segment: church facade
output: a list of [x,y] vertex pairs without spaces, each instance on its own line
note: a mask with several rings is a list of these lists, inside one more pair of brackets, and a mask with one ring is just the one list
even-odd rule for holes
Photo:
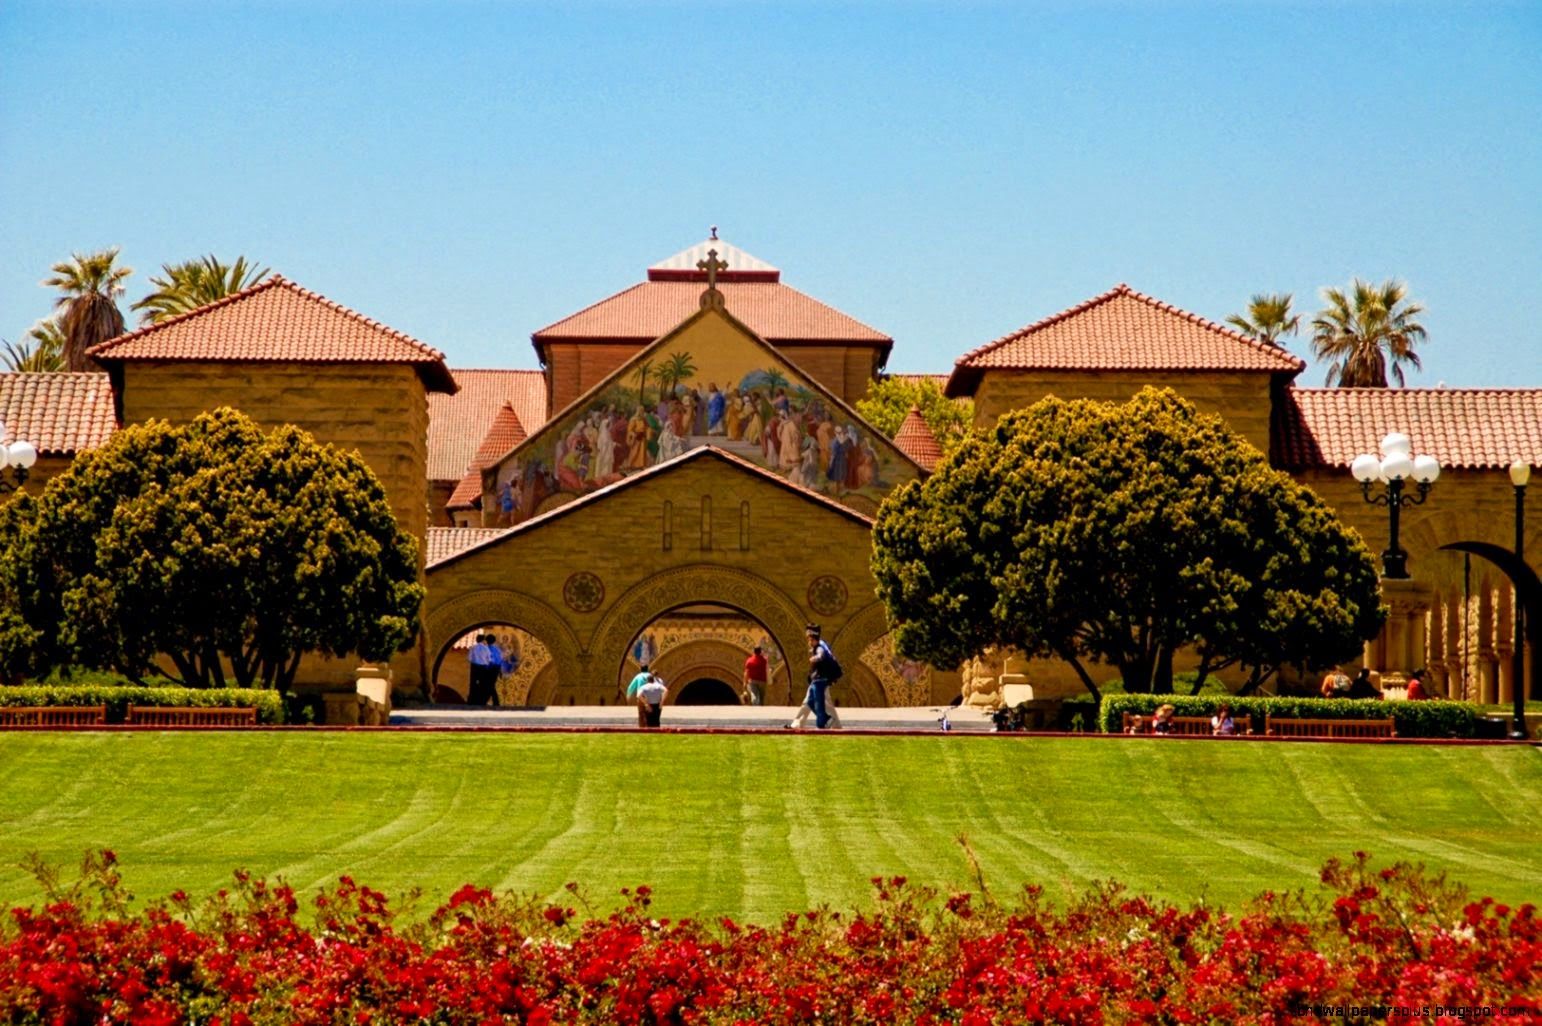
[[[41,449],[32,490],[121,425],[233,405],[265,423],[291,422],[361,454],[384,483],[401,524],[423,541],[424,627],[417,647],[392,662],[397,689],[454,701],[464,694],[469,634],[490,630],[521,658],[498,687],[505,704],[596,704],[615,701],[621,684],[646,660],[674,683],[673,702],[734,702],[744,656],[759,643],[772,660],[771,702],[797,700],[806,622],[820,622],[847,669],[840,700],[859,705],[929,705],[959,694],[959,672],[908,662],[894,653],[869,566],[873,514],[890,489],[929,473],[939,449],[916,416],[891,441],[853,408],[889,360],[893,339],[781,282],[780,270],[715,236],[649,267],[644,280],[532,334],[542,370],[448,369],[440,351],[277,276],[219,303],[115,339],[92,351],[105,374],[0,374],[0,422]],[[1439,549],[1453,540],[1512,544],[1514,497],[1505,469],[1515,458],[1542,465],[1542,389],[1310,389],[1296,383],[1305,365],[1294,356],[1122,285],[963,354],[945,380],[948,395],[973,398],[978,424],[1047,395],[1123,400],[1147,384],[1166,385],[1227,421],[1275,463],[1317,491],[1378,551],[1386,545],[1386,512],[1365,502],[1348,464],[1395,429],[1446,467],[1428,502],[1403,514],[1413,582],[1385,582],[1394,620],[1365,659],[1389,672],[1429,663],[1440,692],[1492,702],[1510,698],[1510,593],[1496,572]],[[1015,679],[1052,696],[1073,690],[1059,666],[967,667],[970,678]],[[347,685],[352,664],[315,659],[301,677],[320,688]],[[1527,551],[1542,551],[1534,528]]]

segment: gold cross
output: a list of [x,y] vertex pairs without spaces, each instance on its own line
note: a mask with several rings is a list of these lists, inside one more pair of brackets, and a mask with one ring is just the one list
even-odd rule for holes
[[718,272],[726,270],[730,267],[726,262],[718,260],[716,249],[708,249],[708,259],[698,261],[697,266],[698,270],[706,272],[709,290],[715,290]]

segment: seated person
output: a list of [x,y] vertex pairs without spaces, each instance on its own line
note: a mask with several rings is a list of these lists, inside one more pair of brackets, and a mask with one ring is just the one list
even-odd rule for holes
[[1407,700],[1412,701],[1428,700],[1430,696],[1423,685],[1423,679],[1427,671],[1422,668],[1415,670],[1409,677],[1406,696]]
[[1137,735],[1146,733],[1146,724],[1142,716],[1136,714],[1131,717],[1126,733],[1133,735]]
[[1371,671],[1367,668],[1361,667],[1350,686],[1347,696],[1352,699],[1373,699],[1378,700],[1384,697],[1371,681]]
[[1176,710],[1172,704],[1164,704],[1157,709],[1151,724],[1151,732],[1160,735],[1168,735],[1172,733],[1173,727],[1173,718]]
[[1237,736],[1240,731],[1233,717],[1229,703],[1222,703],[1218,708],[1216,713],[1211,719],[1212,735],[1217,736]]
[[1346,697],[1351,682],[1347,676],[1335,668],[1329,671],[1324,677],[1320,689],[1320,697],[1327,699]]

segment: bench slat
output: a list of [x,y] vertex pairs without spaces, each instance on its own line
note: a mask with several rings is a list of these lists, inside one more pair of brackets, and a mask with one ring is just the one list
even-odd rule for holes
[[1395,721],[1392,717],[1373,719],[1336,719],[1277,717],[1270,715],[1266,717],[1266,733],[1272,736],[1299,737],[1396,738]]
[[257,710],[252,707],[193,707],[139,706],[129,705],[125,722],[132,725],[159,726],[253,726],[257,724]]
[[0,727],[17,727],[92,726],[106,724],[106,706],[0,706]]

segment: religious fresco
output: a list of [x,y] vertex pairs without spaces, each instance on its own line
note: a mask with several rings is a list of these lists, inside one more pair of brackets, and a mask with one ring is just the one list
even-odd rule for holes
[[870,511],[895,485],[916,475],[916,469],[882,436],[774,358],[765,347],[742,338],[707,346],[688,346],[689,337],[635,361],[567,413],[553,420],[496,468],[497,524],[512,524],[710,443],[779,474],[792,483]]

